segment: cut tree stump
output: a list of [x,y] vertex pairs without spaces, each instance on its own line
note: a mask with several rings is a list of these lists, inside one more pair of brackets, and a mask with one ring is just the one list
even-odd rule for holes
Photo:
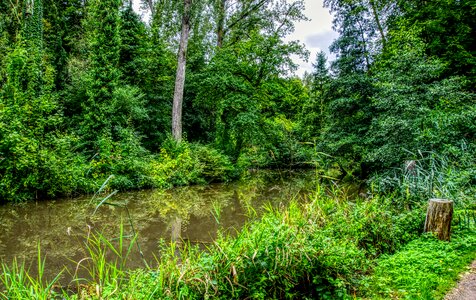
[[445,199],[430,199],[428,207],[427,212],[424,229],[424,232],[433,232],[437,234],[438,239],[443,240],[450,241],[450,234],[451,224],[453,213],[453,201]]

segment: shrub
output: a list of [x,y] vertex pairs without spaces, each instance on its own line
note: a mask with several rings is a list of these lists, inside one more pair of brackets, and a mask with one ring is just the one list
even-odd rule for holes
[[205,145],[195,144],[191,144],[185,141],[178,143],[169,137],[163,144],[158,158],[151,163],[151,175],[156,186],[161,187],[167,187],[191,184],[200,184],[219,181],[226,181],[237,176],[229,158],[217,150]]

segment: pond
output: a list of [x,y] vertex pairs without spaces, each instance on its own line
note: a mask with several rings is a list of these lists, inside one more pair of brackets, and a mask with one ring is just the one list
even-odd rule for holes
[[[258,172],[250,175],[246,180],[230,183],[175,188],[170,190],[148,190],[115,194],[106,201],[115,205],[98,205],[107,194],[92,200],[92,195],[73,199],[56,200],[0,206],[0,259],[10,265],[15,257],[21,262],[25,262],[31,273],[35,272],[38,249],[40,243],[42,256],[46,259],[46,278],[52,278],[66,266],[70,273],[78,266],[77,262],[88,257],[86,249],[86,237],[98,231],[109,240],[113,240],[119,236],[122,223],[124,235],[131,236],[136,233],[137,241],[128,259],[128,268],[144,267],[143,257],[152,267],[159,252],[159,244],[161,240],[169,241],[173,240],[206,246],[216,238],[218,231],[233,234],[250,218],[258,218],[268,206],[275,207],[286,206],[293,198],[302,201],[315,186],[313,172]],[[65,272],[62,283],[72,277]],[[138,244],[143,255],[139,255]]]

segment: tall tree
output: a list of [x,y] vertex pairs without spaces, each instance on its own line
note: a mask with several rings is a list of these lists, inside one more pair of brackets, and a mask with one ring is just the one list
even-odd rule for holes
[[345,3],[331,3],[334,1],[325,1],[325,5],[330,5],[331,11],[335,13],[335,17],[333,23],[334,28],[340,35],[332,44],[330,48],[337,56],[337,60],[333,64],[333,71],[340,74],[351,74],[357,72],[364,72],[369,71],[371,59],[371,42],[374,32],[365,16],[366,8],[359,3],[355,3],[343,1]]
[[304,138],[308,140],[315,138],[319,135],[321,130],[324,125],[326,106],[328,98],[328,90],[331,79],[327,65],[327,59],[326,54],[321,50],[316,57],[316,61],[313,65],[313,72],[308,75],[310,80],[309,87],[309,97],[303,102],[300,120]]
[[6,80],[0,92],[0,199],[17,199],[24,200],[47,192],[54,194],[65,187],[57,185],[60,181],[53,169],[63,168],[67,163],[64,157],[57,156],[67,142],[63,140],[63,147],[59,141],[57,127],[61,122],[61,117],[58,110],[57,95],[54,91],[54,69],[46,62],[43,35],[43,0],[28,1],[24,23],[20,31],[16,42],[6,56]]
[[120,22],[119,11],[122,0],[91,0],[88,7],[87,26],[87,38],[88,42],[90,67],[89,72],[89,77],[88,99],[83,105],[83,121],[81,125],[81,131],[87,141],[94,141],[100,136],[111,136],[113,128],[110,120],[114,117],[111,108],[112,99],[114,90],[117,88],[120,75],[118,67],[121,41],[120,42],[119,29]]
[[134,11],[131,3],[127,3],[120,13],[120,29],[121,41],[118,66],[121,71],[121,79],[122,79],[129,84],[135,85],[139,85],[142,79],[140,75],[144,70],[144,59],[147,44],[146,43],[149,38],[145,25],[141,20],[139,15]]
[[355,63],[349,71],[353,72],[359,69],[369,70],[374,57],[380,53],[385,51],[386,45],[389,20],[393,20],[400,12],[397,5],[396,0],[324,0],[324,5],[329,8],[333,12],[335,17],[333,22],[334,30],[340,33],[340,37],[335,41],[331,47],[334,52],[341,58],[338,63],[346,63],[339,68],[351,67],[350,62]]
[[277,115],[277,107],[282,107],[286,114],[282,114],[283,118],[294,113],[285,102],[293,102],[295,97],[283,95],[285,90],[292,90],[299,94],[301,89],[295,87],[294,82],[283,81],[282,77],[289,76],[296,67],[291,58],[293,54],[306,56],[305,52],[297,42],[285,42],[283,38],[292,31],[294,22],[304,19],[303,13],[303,2],[272,1],[261,9],[255,11],[248,16],[252,18],[259,17],[258,22],[251,22],[246,16],[241,25],[233,28],[226,37],[222,46],[212,59],[206,71],[202,75],[201,85],[196,105],[207,111],[207,118],[212,119],[212,134],[216,144],[234,159],[238,159],[244,148],[250,149],[253,145],[264,145],[266,137],[279,136],[281,129],[275,127],[270,120]]
[[181,141],[182,137],[182,109],[184,89],[185,82],[186,60],[188,43],[190,31],[191,11],[192,0],[184,0],[183,5],[182,26],[181,31],[179,48],[177,58],[178,61],[177,66],[177,70],[175,82],[175,87],[173,100],[172,119],[172,134],[175,140]]
[[329,82],[330,78],[329,71],[327,65],[327,58],[325,52],[319,51],[316,57],[316,63],[312,65],[314,69],[312,73],[312,84],[311,88],[314,93],[323,93],[325,85]]

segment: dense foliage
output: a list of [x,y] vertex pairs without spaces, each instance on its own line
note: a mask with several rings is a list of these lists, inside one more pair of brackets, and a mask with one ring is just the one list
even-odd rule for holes
[[[419,1],[387,0],[323,0],[324,5],[334,14],[334,30],[340,34],[330,48],[337,58],[329,63],[324,52],[318,53],[312,73],[298,79],[293,56],[308,57],[302,44],[287,39],[297,22],[306,20],[303,0],[201,0],[141,1],[151,15],[147,24],[132,8],[132,0],[19,0],[0,2],[0,203],[74,195],[109,189],[125,190],[227,181],[242,175],[247,169],[314,166],[319,179],[332,181],[327,185],[317,185],[313,200],[302,205],[294,203],[286,210],[271,210],[259,221],[248,224],[236,237],[222,236],[206,251],[186,244],[180,251],[174,245],[162,247],[158,269],[129,272],[123,269],[124,249],[117,250],[104,236],[92,235],[88,242],[92,280],[73,292],[62,290],[61,298],[158,298],[165,299],[240,298],[244,299],[293,298],[344,299],[357,296],[376,298],[437,298],[443,295],[466,263],[474,258],[475,242],[474,231],[464,231],[474,225],[474,187],[476,183],[476,33],[476,7],[473,0]],[[420,234],[424,215],[422,203],[432,196],[454,199],[457,209],[453,243],[446,244]],[[33,278],[16,262],[10,267],[2,263],[2,298],[50,298],[55,291],[41,277]],[[334,186],[337,180],[362,182],[360,198],[352,200]],[[105,252],[120,254],[119,260],[107,262]],[[178,119],[181,137],[172,133]],[[180,102],[180,118],[171,112]],[[38,259],[39,273],[45,267]]]
[[[111,183],[121,190],[232,179],[248,168],[299,166],[317,161],[338,178],[367,179],[378,174],[385,174],[409,160],[426,159],[418,153],[432,153],[457,161],[474,149],[476,126],[474,23],[476,19],[474,5],[471,0],[424,4],[393,0],[325,0],[324,5],[334,13],[334,28],[340,35],[330,48],[338,57],[329,65],[323,52],[317,55],[314,72],[301,79],[292,75],[296,68],[292,55],[306,57],[307,53],[301,44],[286,39],[297,21],[305,20],[303,1],[263,0],[232,1],[228,0],[192,1],[185,18],[183,1],[142,1],[152,16],[146,24],[133,9],[131,1],[25,0],[1,2],[0,11],[0,201],[14,201],[74,194],[94,191],[112,174],[115,178]],[[180,25],[185,20],[188,25],[185,83],[182,118],[185,143],[171,152],[172,99],[178,98],[174,93]],[[172,166],[179,168],[172,177],[165,175]],[[213,168],[229,171],[210,177]]]
[[[334,30],[340,34],[330,48],[337,58],[329,63],[324,52],[317,54],[313,72],[298,79],[293,56],[308,57],[303,45],[287,38],[297,22],[306,20],[303,0],[204,0],[140,1],[151,15],[147,23],[133,10],[131,0],[0,0],[0,203],[74,195],[109,189],[124,190],[206,183],[236,179],[248,169],[313,166],[321,180],[330,180],[329,185],[317,185],[311,201],[281,210],[270,210],[261,220],[248,224],[236,237],[222,236],[207,251],[188,245],[162,247],[157,268],[131,272],[123,268],[129,249],[116,249],[106,237],[92,234],[88,242],[91,281],[73,291],[61,290],[56,296],[65,298],[122,299],[160,298],[167,299],[238,298],[242,299],[293,298],[344,299],[357,296],[376,298],[437,298],[443,295],[467,262],[475,258],[474,213],[474,187],[476,183],[476,40],[476,7],[473,0],[419,1],[387,0],[323,0],[334,16]],[[50,298],[56,291],[42,278],[43,262],[38,258],[39,278],[33,278],[20,264],[2,264],[0,298]],[[432,196],[455,199],[456,211],[454,238],[450,245],[420,234],[425,212],[422,203]],[[174,83],[181,65],[185,69],[180,80],[185,85],[180,97],[182,139],[172,134],[172,108],[177,105]],[[338,180],[361,182],[359,199],[352,199],[335,187]],[[120,254],[116,260],[106,262],[106,253]],[[189,48],[179,56],[184,35]]]

